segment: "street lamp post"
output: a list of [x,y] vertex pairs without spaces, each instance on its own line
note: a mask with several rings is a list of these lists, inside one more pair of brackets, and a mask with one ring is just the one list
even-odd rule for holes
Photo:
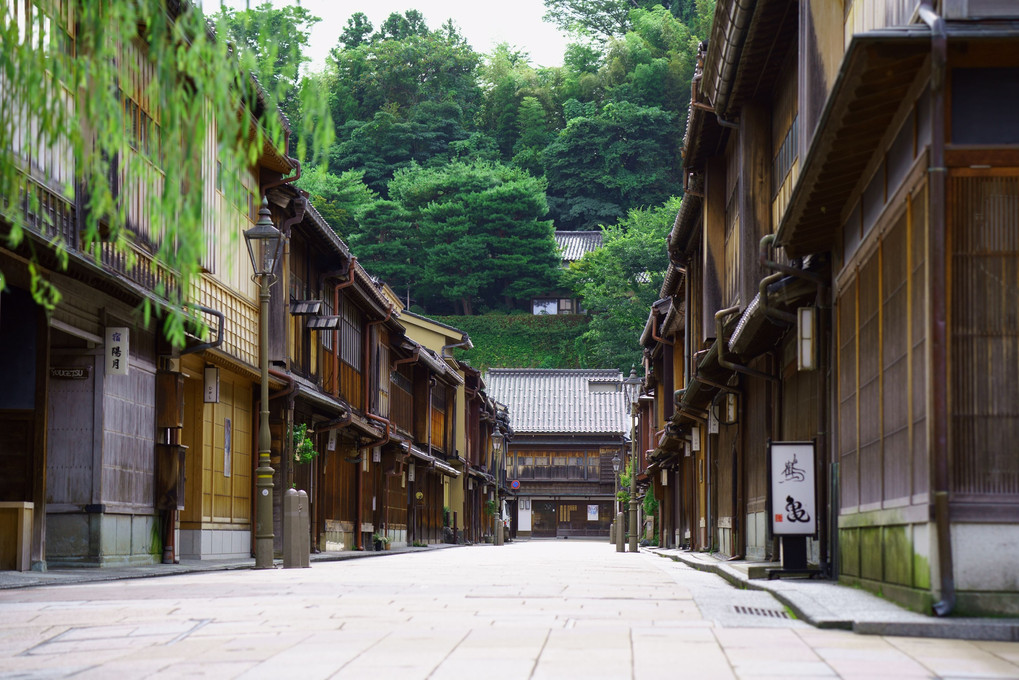
[[500,494],[500,486],[504,457],[505,436],[500,429],[496,428],[492,436],[496,456],[495,465],[495,477],[496,523],[494,539],[494,545],[499,546],[503,545],[504,541],[503,531],[504,527],[502,516],[502,510]]
[[273,226],[266,199],[263,198],[256,225],[244,233],[255,276],[258,280],[260,294],[259,331],[261,385],[260,404],[260,423],[258,441],[258,466],[256,470],[256,540],[255,565],[257,569],[274,568],[273,499],[273,469],[271,465],[271,435],[269,425],[268,360],[268,314],[271,280],[281,249],[283,241],[281,233]]
[[641,381],[636,374],[635,365],[631,370],[629,377],[623,381],[627,398],[629,402],[631,419],[631,463],[630,486],[630,516],[629,523],[630,527],[629,546],[629,552],[637,552],[638,548],[637,505],[636,489],[637,467],[637,408],[639,401]]
[[611,460],[612,464],[614,484],[614,489],[612,505],[612,519],[610,534],[610,543],[617,543],[617,545],[621,545],[616,537],[618,532],[622,531],[621,524],[615,520],[618,514],[618,492],[619,472],[621,464],[621,455],[618,451]]

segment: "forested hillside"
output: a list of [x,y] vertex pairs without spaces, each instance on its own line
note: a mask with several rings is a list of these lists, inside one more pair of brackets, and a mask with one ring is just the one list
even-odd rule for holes
[[[296,79],[308,29],[318,20],[300,8],[274,9],[269,5],[227,14],[241,43],[245,26],[284,25],[299,35],[278,48],[246,43],[260,54],[261,80],[295,84],[285,90],[284,108],[293,123],[292,154],[306,153],[302,130],[328,125],[334,140],[317,158],[303,158],[306,169],[299,184],[369,270],[390,284],[416,310],[428,315],[526,312],[531,298],[558,292],[583,296],[591,316],[583,342],[609,365],[627,366],[640,357],[636,340],[666,265],[662,240],[674,218],[681,189],[681,148],[696,52],[713,14],[714,0],[643,1],[639,0],[545,0],[546,18],[574,36],[560,67],[535,67],[525,52],[507,44],[481,55],[463,38],[453,18],[427,17],[414,10],[392,15],[375,27],[362,12],[348,17],[324,70]],[[564,273],[553,237],[554,230],[583,230],[606,228],[605,247]],[[324,93],[327,110],[302,111],[298,93]]]

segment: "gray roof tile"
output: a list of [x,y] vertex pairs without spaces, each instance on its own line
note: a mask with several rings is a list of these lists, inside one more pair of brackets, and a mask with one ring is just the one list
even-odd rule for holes
[[621,384],[623,374],[615,370],[517,369],[490,369],[485,376],[488,396],[508,406],[514,432],[518,434],[541,433],[622,434],[627,428],[627,410],[623,390],[611,388]]
[[562,262],[567,263],[579,260],[586,253],[594,250],[602,245],[603,236],[601,231],[555,231],[555,238],[562,254]]

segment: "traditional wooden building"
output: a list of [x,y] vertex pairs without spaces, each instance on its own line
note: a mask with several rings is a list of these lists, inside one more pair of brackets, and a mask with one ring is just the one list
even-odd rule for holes
[[[684,315],[682,385],[676,385],[675,413],[667,422],[653,457],[675,467],[677,448],[707,447],[707,545],[726,556],[777,558],[768,508],[781,515],[767,491],[767,441],[813,441],[818,525],[808,556],[827,575],[872,589],[914,608],[959,613],[1015,614],[1019,595],[1010,574],[1012,536],[1019,530],[1019,462],[1007,437],[1017,427],[1015,383],[1001,380],[1019,371],[1015,234],[1019,234],[1019,119],[1010,113],[1019,91],[1019,13],[1013,3],[897,0],[893,2],[742,2],[718,1],[711,37],[700,55],[684,148],[685,198],[667,246],[680,284],[662,292]],[[645,345],[651,363],[667,367],[668,315],[652,311]],[[676,507],[699,504],[679,497]]]
[[622,375],[616,370],[489,369],[485,378],[490,397],[507,406],[512,417],[513,437],[506,456],[506,474],[516,497],[515,533],[521,537],[606,537],[615,514],[613,457],[620,454],[624,435],[630,428],[621,388]]
[[[602,245],[603,236],[601,231],[555,231],[554,237],[561,256],[561,265],[565,270],[573,263],[579,261],[585,253],[593,251]],[[531,299],[532,314],[539,315],[547,314],[558,315],[582,314],[581,299],[573,297],[573,293],[564,289],[559,289]]]
[[[250,555],[253,398],[258,354],[256,293],[241,232],[253,225],[264,184],[294,172],[295,163],[267,143],[250,169],[237,178],[220,175],[216,120],[198,130],[201,152],[194,160],[195,177],[182,191],[201,191],[203,232],[206,243],[202,273],[182,295],[188,312],[204,318],[211,330],[210,343],[192,335],[183,351],[169,346],[158,329],[159,320],[140,314],[141,305],[166,306],[181,288],[179,275],[158,261],[163,218],[147,210],[147,196],[161,188],[160,146],[160,103],[149,87],[158,76],[143,35],[117,44],[123,77],[120,88],[132,128],[130,142],[116,153],[114,195],[125,216],[129,245],[120,249],[106,233],[90,246],[84,240],[90,186],[77,169],[69,144],[59,144],[30,156],[31,112],[15,135],[15,153],[23,156],[29,196],[3,197],[4,210],[25,210],[29,228],[20,246],[0,246],[0,266],[8,286],[0,296],[0,371],[7,385],[0,400],[0,513],[18,512],[22,518],[17,559],[1,568],[44,569],[49,565],[105,566],[173,561],[180,546],[189,554]],[[32,269],[39,278],[59,288],[63,298],[50,313],[32,301]],[[76,27],[67,4],[48,25],[62,36],[58,43],[75,56]],[[207,367],[218,370],[217,403],[209,403]],[[244,113],[254,127],[264,112],[257,96]],[[70,102],[87,95],[54,83],[55,93]],[[17,12],[37,11],[32,3],[18,3]],[[10,222],[0,215],[0,230],[6,232]],[[65,268],[53,244],[68,258]],[[223,192],[227,179],[238,191]]]

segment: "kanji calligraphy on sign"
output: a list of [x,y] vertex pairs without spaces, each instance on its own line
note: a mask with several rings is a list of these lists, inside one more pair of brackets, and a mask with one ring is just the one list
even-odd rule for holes
[[816,511],[814,449],[814,442],[770,442],[770,494],[772,533],[781,536],[808,536],[816,533]]
[[106,375],[128,375],[129,359],[129,329],[125,327],[107,327],[105,341]]

